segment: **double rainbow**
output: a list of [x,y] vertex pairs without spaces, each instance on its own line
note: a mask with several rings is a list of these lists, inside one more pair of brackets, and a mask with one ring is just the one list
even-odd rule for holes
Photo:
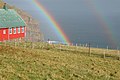
[[[117,46],[117,42],[116,44],[117,39],[116,41],[114,35],[112,32],[110,24],[109,24],[100,12],[99,7],[98,9],[97,4],[96,6],[92,0],[86,0],[87,6],[89,6],[95,16],[97,17],[99,22],[100,22],[101,26],[106,34],[105,35],[109,41],[111,45],[116,46]],[[49,21],[50,25],[50,26],[56,33],[60,38],[61,40],[67,43],[70,43],[70,40],[69,39],[63,30],[60,26],[55,20],[51,14],[50,16],[50,14],[42,5],[38,0],[32,0],[36,7],[37,9],[38,7],[38,10],[42,13],[44,17],[47,17],[45,18]]]

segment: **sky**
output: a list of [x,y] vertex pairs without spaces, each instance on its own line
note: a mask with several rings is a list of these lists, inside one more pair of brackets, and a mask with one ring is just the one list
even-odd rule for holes
[[[48,11],[55,19],[61,26],[65,32],[68,37],[69,37],[71,42],[76,43],[86,43],[91,42],[96,45],[98,45],[96,44],[103,46],[101,45],[107,46],[105,45],[115,46],[119,45],[120,41],[120,37],[119,33],[120,27],[120,4],[119,6],[120,0],[39,0],[39,1]],[[40,25],[40,30],[42,31],[44,35],[46,40],[49,38],[49,39],[54,40],[60,40],[59,38],[51,28],[47,22],[48,22],[40,13],[33,3],[32,4],[32,0],[4,0],[4,1],[21,9],[27,12],[40,22],[41,26]]]

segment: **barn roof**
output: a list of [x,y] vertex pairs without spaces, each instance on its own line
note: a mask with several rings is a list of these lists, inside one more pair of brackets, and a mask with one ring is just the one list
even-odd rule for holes
[[17,12],[13,9],[0,9],[0,28],[4,28],[13,27],[25,26],[26,25],[25,22]]

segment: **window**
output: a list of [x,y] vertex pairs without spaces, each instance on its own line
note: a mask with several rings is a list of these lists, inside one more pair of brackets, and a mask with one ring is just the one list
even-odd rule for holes
[[3,34],[6,34],[6,30],[3,30]]
[[16,34],[16,28],[14,28],[14,34]]
[[24,33],[24,27],[22,27],[22,33]]
[[9,34],[12,34],[12,28],[9,28]]
[[18,27],[18,33],[20,33],[20,27]]

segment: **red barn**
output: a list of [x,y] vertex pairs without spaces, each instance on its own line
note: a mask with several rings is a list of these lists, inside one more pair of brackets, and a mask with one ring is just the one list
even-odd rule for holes
[[26,34],[26,26],[25,22],[17,12],[13,9],[8,9],[6,5],[6,2],[3,7],[3,9],[0,9],[0,41],[11,40],[13,39],[24,38]]

